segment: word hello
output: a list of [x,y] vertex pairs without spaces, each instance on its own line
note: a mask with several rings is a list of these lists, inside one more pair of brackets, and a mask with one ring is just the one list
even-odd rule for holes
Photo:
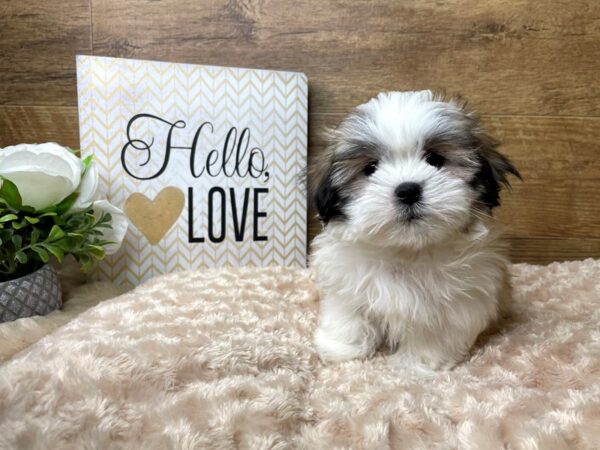
[[[216,177],[220,175],[243,178],[248,176],[266,182],[270,175],[268,171],[263,150],[258,147],[250,147],[251,133],[249,128],[244,128],[239,134],[236,127],[231,127],[224,138],[222,149],[213,148],[203,153],[200,144],[203,134],[215,132],[212,122],[203,122],[196,130],[190,146],[177,146],[173,144],[176,130],[186,128],[186,123],[182,120],[171,122],[152,114],[142,113],[133,116],[128,122],[126,130],[127,141],[121,152],[121,163],[126,173],[137,180],[149,180],[159,177],[167,169],[173,150],[189,150],[189,167],[190,173],[195,179],[205,175],[212,177]],[[160,151],[152,148],[155,141],[154,137],[148,143],[139,137],[133,136],[133,125],[144,126],[157,132],[163,131],[165,139],[165,148]],[[133,157],[140,157],[140,151],[145,158],[138,168],[130,167],[129,152],[134,152]],[[159,158],[160,167],[156,171],[144,174],[139,172],[144,172],[153,158]]]

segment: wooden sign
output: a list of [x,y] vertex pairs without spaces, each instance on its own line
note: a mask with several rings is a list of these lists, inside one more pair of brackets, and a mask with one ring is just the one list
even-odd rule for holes
[[307,80],[305,74],[299,73],[194,65],[88,56],[77,56],[77,69],[81,149],[83,155],[92,154],[100,172],[101,184],[110,201],[126,213],[131,225],[120,251],[100,262],[94,277],[132,286],[161,273],[203,267],[255,265],[260,266],[275,265],[304,267],[306,263],[306,204]]

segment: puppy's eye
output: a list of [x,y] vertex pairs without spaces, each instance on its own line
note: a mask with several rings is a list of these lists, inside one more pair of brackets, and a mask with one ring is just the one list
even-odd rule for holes
[[437,168],[441,168],[445,163],[446,161],[445,157],[436,153],[432,152],[427,152],[425,159],[428,164]]
[[363,169],[363,173],[365,176],[369,176],[373,174],[377,170],[377,166],[378,162],[376,161],[370,161],[365,165]]

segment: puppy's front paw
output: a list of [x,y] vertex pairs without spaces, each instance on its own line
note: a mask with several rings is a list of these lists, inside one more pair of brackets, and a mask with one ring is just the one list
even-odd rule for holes
[[322,360],[336,362],[359,358],[367,357],[373,354],[375,350],[368,342],[356,343],[349,343],[332,336],[320,327],[316,332],[314,340],[314,345]]

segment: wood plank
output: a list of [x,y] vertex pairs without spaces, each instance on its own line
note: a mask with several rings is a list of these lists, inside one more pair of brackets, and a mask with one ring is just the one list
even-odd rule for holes
[[525,238],[510,238],[511,249],[510,254],[512,262],[524,262],[534,264],[548,264],[555,261],[564,261],[577,260],[589,258],[600,258],[600,239],[588,239],[584,238],[580,239],[556,238],[544,238],[529,237]]
[[0,104],[29,105],[76,105],[76,92],[75,55],[79,53],[90,53],[91,47],[89,0],[33,1],[11,0],[3,0],[1,5],[0,24]]
[[149,0],[104,0],[93,4],[93,49],[96,54],[207,64],[306,71],[311,82],[310,97],[311,112],[344,112],[382,90],[407,90],[431,87],[464,94],[481,112],[499,114],[569,115],[600,115],[600,84],[596,82],[600,67],[600,2],[595,0],[497,1],[462,0],[405,2],[358,0],[350,2],[267,0],[260,2],[207,0],[200,4],[195,0],[160,2]]
[[600,132],[600,119],[517,117],[485,117],[484,120],[491,132],[503,142],[503,151],[510,157],[521,172],[525,182],[514,181],[512,192],[505,191],[502,197],[503,201],[498,217],[509,226],[511,234],[520,236],[600,238],[600,142],[597,138]]
[[[514,179],[512,191],[505,191],[502,196],[503,205],[498,211],[498,216],[508,227],[510,234],[517,236],[600,238],[600,182],[600,142],[597,138],[600,133],[600,119],[596,118],[489,116],[483,116],[482,120],[492,134],[503,143],[502,151],[510,157],[523,175],[524,183]],[[310,156],[316,155],[325,145],[318,132],[326,126],[335,126],[344,116],[336,114],[323,115],[311,114],[309,124]]]
[[42,106],[33,107],[15,106],[0,106],[0,147],[24,143],[56,142],[74,148],[79,148],[78,112],[76,107]]

